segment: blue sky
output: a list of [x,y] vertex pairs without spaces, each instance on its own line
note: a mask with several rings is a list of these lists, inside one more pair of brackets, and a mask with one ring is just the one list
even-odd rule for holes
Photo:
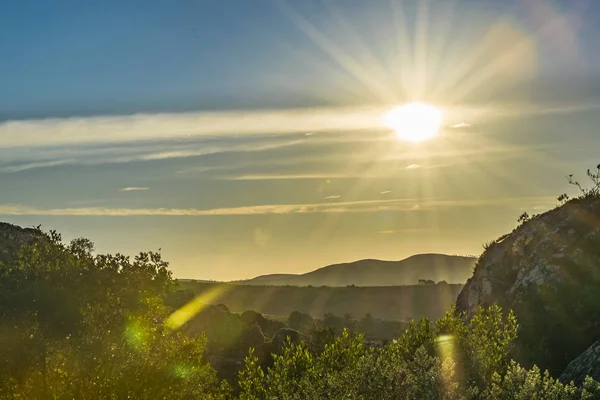
[[[483,243],[511,230],[521,212],[538,212],[554,205],[556,195],[570,190],[563,176],[583,172],[599,162],[598,115],[600,108],[600,6],[592,1],[428,1],[241,1],[7,2],[0,4],[0,219],[26,226],[37,225],[62,231],[67,238],[87,236],[96,242],[99,251],[128,253],[161,248],[177,277],[233,279],[272,272],[301,272],[327,264],[361,258],[399,259],[418,252],[479,253]],[[444,111],[445,121],[439,137],[420,144],[401,142],[380,123],[381,116],[394,105],[417,100],[434,103]]]

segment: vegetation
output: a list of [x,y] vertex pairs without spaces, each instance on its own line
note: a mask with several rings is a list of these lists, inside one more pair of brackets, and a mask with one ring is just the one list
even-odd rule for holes
[[[555,208],[543,213],[530,216],[525,212],[519,219],[519,226],[513,232],[485,245],[486,251],[477,262],[473,277],[483,276],[493,284],[492,291],[485,301],[512,309],[520,321],[527,321],[521,327],[510,356],[528,369],[535,365],[550,371],[551,375],[558,376],[568,364],[600,338],[600,271],[598,262],[600,258],[600,231],[596,222],[600,208],[600,164],[594,169],[588,169],[586,173],[589,184],[582,184],[571,175],[567,177],[569,183],[577,189],[579,195],[572,198],[565,194],[560,195],[557,200],[561,203]],[[522,278],[535,269],[539,281],[535,283]],[[459,308],[464,310],[469,288],[467,284],[464,299],[458,298]],[[482,274],[478,274],[483,267],[491,267]],[[528,225],[522,230],[523,223]]]
[[388,345],[378,348],[368,347],[361,335],[355,335],[346,330],[319,349],[312,348],[305,343],[295,344],[288,343],[281,355],[274,355],[274,363],[269,369],[262,368],[252,350],[246,359],[244,369],[239,373],[240,400],[287,399],[486,399],[492,400],[511,399],[590,399],[600,397],[600,384],[588,378],[582,387],[562,384],[537,368],[526,370],[508,358],[512,342],[516,336],[517,324],[513,314],[504,315],[499,307],[493,306],[487,309],[480,309],[472,319],[468,320],[452,311],[434,325],[425,319],[412,323],[401,337]]
[[250,310],[286,320],[292,312],[296,311],[320,318],[327,314],[342,316],[349,314],[359,318],[367,314],[380,319],[392,321],[404,321],[424,317],[434,320],[442,317],[455,301],[463,286],[456,284],[429,284],[398,286],[368,287],[330,287],[326,286],[312,287],[247,285],[188,281],[181,283],[180,289],[188,292],[186,299],[218,291],[219,295],[215,302],[224,304],[235,313]]
[[[587,170],[586,175],[590,182],[590,186],[584,186],[578,181],[574,177],[571,173],[567,178],[570,184],[575,186],[579,189],[582,198],[589,197],[596,197],[600,196],[600,164],[598,164],[595,170],[589,169]],[[559,196],[559,201],[568,199],[568,196],[564,195]]]
[[166,264],[157,253],[143,253],[132,260],[123,256],[93,255],[93,244],[81,238],[65,246],[57,233],[51,232],[34,243],[23,246],[14,259],[0,266],[0,397],[18,399],[122,399],[195,398],[218,399],[228,396],[228,389],[218,381],[213,369],[203,360],[205,341],[203,336],[188,337],[165,328],[164,321],[169,314],[163,300],[175,285]]
[[[12,259],[7,258],[0,266],[0,398],[23,399],[321,399],[590,399],[600,397],[600,384],[588,378],[581,386],[561,383],[537,368],[524,369],[509,358],[517,332],[517,322],[512,312],[503,313],[498,305],[481,309],[470,319],[452,309],[434,324],[427,319],[414,321],[394,340],[384,345],[371,345],[359,331],[367,331],[377,324],[370,314],[359,320],[327,314],[320,325],[300,313],[292,313],[288,321],[300,329],[313,328],[311,335],[302,337],[295,331],[283,328],[254,311],[235,315],[222,305],[205,308],[205,322],[219,314],[232,323],[223,328],[207,325],[202,327],[214,338],[223,337],[216,349],[226,356],[234,342],[247,356],[237,379],[229,383],[219,379],[208,359],[206,334],[191,331],[187,322],[176,332],[166,323],[174,305],[186,298],[170,275],[167,263],[156,253],[142,253],[133,259],[120,255],[94,255],[92,243],[82,238],[65,245],[56,232],[40,233],[40,239],[24,245]],[[252,342],[228,341],[238,322],[259,332],[269,354],[258,354]],[[275,333],[270,339],[263,336],[263,329]]]

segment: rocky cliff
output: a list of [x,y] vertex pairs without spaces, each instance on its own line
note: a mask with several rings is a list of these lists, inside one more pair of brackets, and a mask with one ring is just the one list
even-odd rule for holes
[[600,338],[600,196],[588,196],[572,200],[563,205],[529,220],[510,233],[489,244],[477,263],[473,275],[467,282],[457,299],[457,309],[471,315],[477,307],[495,303],[515,311],[520,327],[514,357],[526,366],[535,363],[557,375],[579,354]]
[[596,342],[585,351],[578,357],[570,363],[560,377],[560,380],[567,383],[572,381],[579,385],[583,382],[586,376],[590,376],[596,380],[600,381],[600,342]]

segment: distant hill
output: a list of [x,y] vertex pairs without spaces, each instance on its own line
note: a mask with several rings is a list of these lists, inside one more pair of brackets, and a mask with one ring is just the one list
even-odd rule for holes
[[180,293],[188,299],[197,296],[211,304],[225,304],[232,312],[242,312],[248,310],[253,310],[272,317],[287,318],[292,311],[298,311],[309,314],[316,318],[323,318],[324,314],[329,313],[339,316],[349,314],[358,319],[370,313],[372,317],[393,321],[403,321],[425,317],[432,319],[440,318],[454,303],[463,286],[459,284],[434,284],[387,287],[306,287],[284,286],[266,286],[186,281],[180,283]]
[[421,280],[445,281],[449,283],[465,283],[472,273],[477,258],[472,257],[454,256],[439,254],[418,254],[400,261],[388,261],[368,259],[353,262],[330,265],[304,274],[276,274],[259,276],[255,278],[239,282],[246,285],[303,286],[329,286],[336,287],[352,285],[359,286],[385,286],[416,285]]

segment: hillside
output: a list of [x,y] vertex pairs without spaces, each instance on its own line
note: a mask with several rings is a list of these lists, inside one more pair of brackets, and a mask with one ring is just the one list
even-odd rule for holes
[[400,261],[388,261],[368,259],[353,262],[330,265],[304,274],[281,274],[265,275],[241,282],[246,285],[257,285],[328,286],[336,287],[352,285],[359,286],[387,286],[416,285],[421,280],[445,281],[449,283],[464,283],[471,276],[476,258],[438,254],[418,254]]
[[0,222],[0,263],[7,263],[13,260],[17,255],[18,250],[24,245],[33,243],[44,238],[44,234],[42,232],[32,228],[24,228],[4,222]]
[[[505,309],[512,309],[521,325],[514,354],[517,361],[528,366],[535,364],[557,375],[575,358],[600,338],[600,196],[595,195],[575,199],[527,221],[510,233],[490,244],[477,263],[473,277],[469,279],[457,300],[457,309],[473,316],[479,306],[498,304]],[[579,366],[571,370],[586,370]],[[595,359],[592,357],[585,357],[581,359]]]
[[269,315],[287,318],[291,312],[298,311],[320,318],[327,313],[341,316],[349,314],[356,318],[360,318],[369,313],[375,318],[398,321],[424,317],[433,319],[441,317],[455,301],[463,285],[450,284],[374,287],[305,287],[283,286],[265,286],[194,282],[181,282],[181,289],[209,299],[211,304],[223,304],[233,311],[238,312],[252,310]]

